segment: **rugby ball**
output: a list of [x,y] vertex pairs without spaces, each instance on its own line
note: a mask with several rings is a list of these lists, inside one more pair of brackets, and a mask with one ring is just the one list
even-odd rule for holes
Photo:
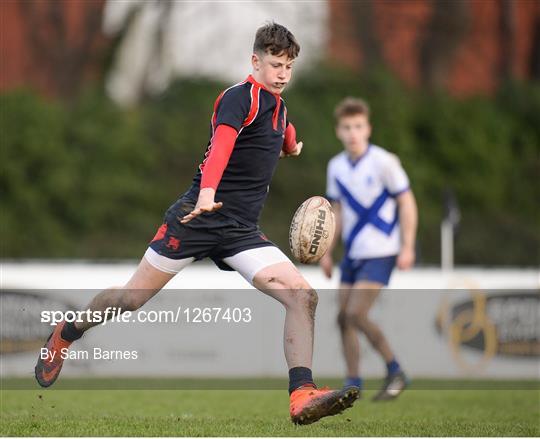
[[333,211],[329,202],[324,198],[320,196],[314,196],[303,202],[294,215],[291,224],[289,232],[289,242],[291,251],[294,257],[300,262],[305,264],[316,263],[323,257],[333,240],[335,231],[335,220]]

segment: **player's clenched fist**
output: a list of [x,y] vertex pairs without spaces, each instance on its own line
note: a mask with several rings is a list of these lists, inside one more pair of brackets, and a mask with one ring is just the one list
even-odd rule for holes
[[404,270],[409,270],[414,265],[415,259],[415,253],[414,249],[407,247],[403,247],[398,255],[397,260],[397,265],[399,269]]
[[302,150],[303,146],[303,142],[298,142],[300,143],[297,143],[294,149],[293,148],[290,152],[286,152],[283,148],[280,153],[280,158],[288,157],[292,157],[299,156]]
[[284,133],[284,140],[282,148],[280,152],[280,158],[287,157],[292,157],[299,156],[302,150],[303,142],[296,142],[296,130],[293,124],[289,122]]

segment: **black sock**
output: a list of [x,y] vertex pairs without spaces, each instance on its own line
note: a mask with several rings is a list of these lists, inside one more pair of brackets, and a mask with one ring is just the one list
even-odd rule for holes
[[304,367],[294,367],[289,370],[289,395],[296,389],[307,384],[311,385],[316,388],[316,387],[313,381],[311,369]]
[[67,341],[73,342],[73,341],[77,340],[82,337],[84,331],[80,330],[76,328],[74,322],[66,322],[66,323],[62,329],[61,334],[61,338]]

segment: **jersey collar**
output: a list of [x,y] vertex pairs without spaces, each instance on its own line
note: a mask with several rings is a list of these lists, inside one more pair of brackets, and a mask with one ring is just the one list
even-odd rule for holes
[[369,152],[371,148],[371,143],[369,143],[367,147],[365,152],[360,156],[353,160],[347,153],[347,159],[351,167],[355,168],[359,162],[360,162],[366,157]]
[[246,81],[272,94],[276,99],[280,99],[281,98],[280,94],[274,93],[272,92],[261,83],[260,83],[254,79],[254,78],[251,74],[247,77]]

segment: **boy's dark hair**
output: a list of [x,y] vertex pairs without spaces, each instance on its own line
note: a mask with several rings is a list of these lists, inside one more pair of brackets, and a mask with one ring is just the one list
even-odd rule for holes
[[271,22],[257,29],[253,49],[254,52],[260,54],[269,53],[273,55],[280,55],[285,52],[289,58],[293,59],[297,57],[300,50],[300,46],[292,33],[285,27],[279,24]]
[[369,121],[370,114],[370,110],[369,106],[366,101],[359,98],[347,97],[336,106],[334,113],[334,117],[337,124],[341,118],[350,116],[359,115],[365,115]]

